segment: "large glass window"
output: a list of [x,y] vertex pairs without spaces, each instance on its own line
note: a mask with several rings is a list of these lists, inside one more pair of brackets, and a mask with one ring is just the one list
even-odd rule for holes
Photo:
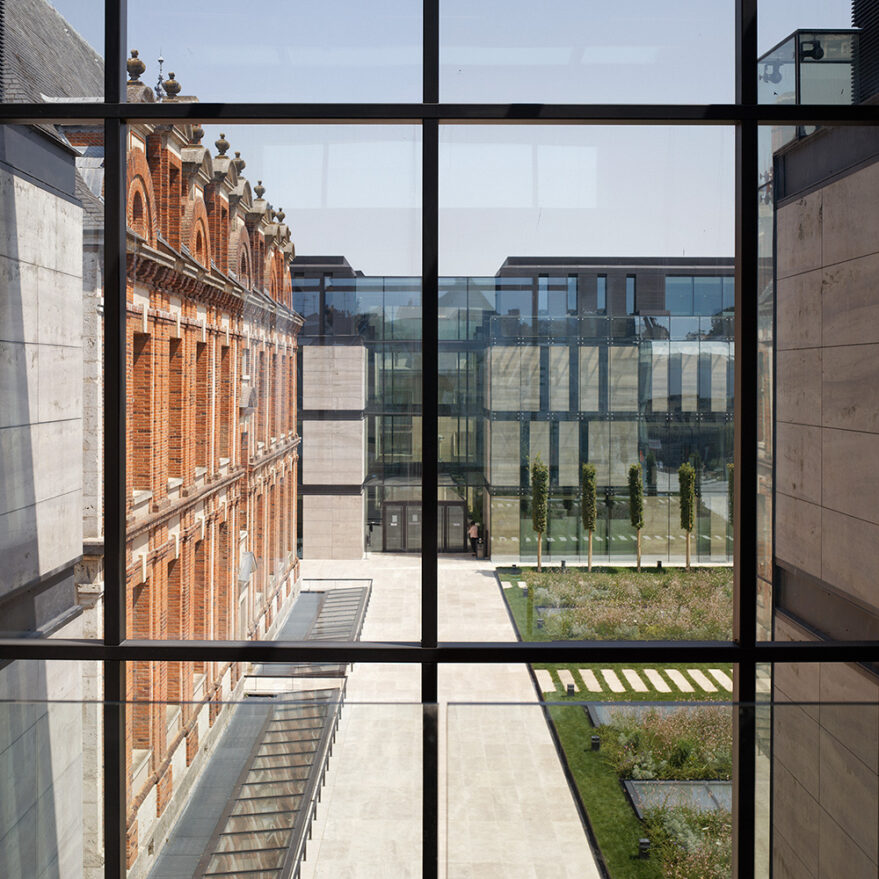
[[878,41],[869,0],[699,2],[535,5],[471,2],[244,6],[225,1],[197,11],[175,2],[0,2],[0,555],[0,804],[0,875],[147,879],[165,876],[482,875],[545,871],[607,876],[876,874],[879,611],[870,584],[877,524],[869,465],[877,432],[872,403],[876,257]]

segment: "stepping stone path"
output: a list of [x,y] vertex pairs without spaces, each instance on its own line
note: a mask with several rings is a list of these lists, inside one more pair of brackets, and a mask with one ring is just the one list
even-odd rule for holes
[[697,669],[687,669],[690,676],[696,683],[700,687],[706,692],[716,692],[717,688],[704,673]]
[[694,687],[681,672],[675,669],[665,669],[665,672],[672,682],[680,691],[688,693],[694,692]]
[[665,693],[671,692],[671,688],[669,685],[661,675],[657,669],[645,669],[645,675],[653,686],[658,692]]
[[623,669],[622,673],[632,689],[636,692],[648,692],[649,688],[634,669]]
[[708,675],[699,669],[691,668],[686,670],[689,677],[677,669],[667,668],[662,670],[651,668],[639,670],[624,667],[621,671],[625,684],[614,669],[607,668],[595,670],[588,668],[578,669],[583,684],[579,684],[569,669],[561,668],[557,670],[558,680],[557,684],[548,670],[540,669],[535,671],[538,686],[543,693],[557,693],[559,689],[566,694],[569,685],[573,685],[576,692],[594,694],[609,693],[619,694],[632,693],[694,693],[699,692],[716,693],[719,689],[731,693],[733,684],[730,674],[720,669],[708,669]]
[[612,692],[619,693],[625,692],[625,687],[619,679],[614,671],[610,669],[602,669],[601,673],[610,688]]
[[729,692],[732,692],[733,686],[733,681],[726,673],[719,669],[709,669],[709,673],[720,685],[724,689]]
[[593,670],[589,669],[580,669],[579,671],[581,676],[588,691],[593,692],[602,692],[603,689]]

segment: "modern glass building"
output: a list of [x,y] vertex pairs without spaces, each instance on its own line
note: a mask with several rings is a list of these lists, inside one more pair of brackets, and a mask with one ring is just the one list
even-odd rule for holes
[[[684,549],[677,501],[679,464],[690,461],[696,469],[698,504],[695,557],[716,562],[731,558],[728,465],[732,463],[734,274],[733,260],[673,258],[667,259],[532,258],[510,257],[493,277],[439,278],[439,551],[463,551],[468,522],[479,522],[487,553],[497,561],[534,560],[537,540],[530,521],[529,464],[539,455],[549,468],[550,514],[544,549],[550,559],[578,561],[587,553],[580,512],[580,464],[596,465],[601,505],[592,552],[609,559],[631,559],[636,535],[629,522],[627,484],[629,465],[641,463],[646,497],[644,555],[651,562],[683,559]],[[301,256],[293,262],[294,307],[306,320],[300,342],[321,351],[302,350],[300,392],[308,399],[332,391],[331,375],[310,365],[336,347],[359,351],[340,380],[349,383],[352,370],[362,369],[366,394],[361,423],[353,410],[345,431],[353,441],[365,440],[363,550],[418,552],[421,548],[421,364],[419,278],[364,278],[341,259]],[[331,486],[309,482],[309,431],[314,427],[310,405],[303,405],[303,526],[307,531],[309,496],[315,490],[325,499]],[[320,533],[315,557],[341,552],[357,554],[358,547],[327,548]],[[359,486],[344,486],[349,499]]]

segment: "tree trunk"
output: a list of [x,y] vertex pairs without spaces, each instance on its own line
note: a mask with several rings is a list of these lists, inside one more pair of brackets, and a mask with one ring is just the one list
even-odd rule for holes
[[592,568],[592,555],[593,537],[593,533],[590,529],[588,537],[588,570],[591,574]]
[[537,568],[538,572],[542,572],[542,533],[538,532],[537,560]]
[[686,569],[689,571],[691,568],[690,534],[690,531],[686,531]]
[[641,529],[637,529],[637,570],[640,574],[641,568],[641,557],[642,553],[641,538]]

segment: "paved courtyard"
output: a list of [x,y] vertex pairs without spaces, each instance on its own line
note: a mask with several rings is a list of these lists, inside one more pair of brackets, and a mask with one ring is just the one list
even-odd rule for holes
[[[439,676],[440,716],[440,875],[453,879],[506,877],[598,879],[598,872],[526,665],[472,665],[441,666]],[[346,704],[302,873],[303,879],[415,877],[421,876],[421,747],[420,670],[417,666],[358,664],[349,675]],[[415,556],[377,554],[361,561],[303,561],[305,579],[372,578],[372,595],[360,638],[372,641],[420,639],[420,559]],[[465,557],[442,557],[439,572],[439,640],[515,640],[515,636],[490,563]]]

